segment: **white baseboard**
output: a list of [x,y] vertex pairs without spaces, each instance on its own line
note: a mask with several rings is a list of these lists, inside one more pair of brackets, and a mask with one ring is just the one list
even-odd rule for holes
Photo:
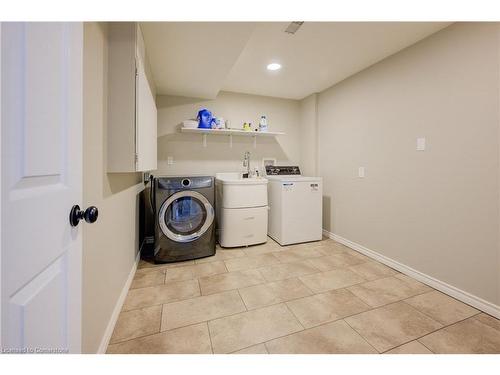
[[455,298],[480,310],[499,319],[500,319],[500,306],[494,304],[483,299],[455,287],[435,278],[425,274],[410,267],[383,255],[326,230],[322,230],[324,235],[352,249],[380,262],[429,286]]
[[117,321],[120,313],[133,280],[135,275],[140,258],[140,251],[136,257],[135,261],[131,270],[124,286],[118,299],[109,321],[99,346],[97,354],[105,354],[115,327]]

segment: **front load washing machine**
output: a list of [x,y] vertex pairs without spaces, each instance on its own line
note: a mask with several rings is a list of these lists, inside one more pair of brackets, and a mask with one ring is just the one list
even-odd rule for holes
[[214,209],[215,197],[214,178],[209,176],[197,176],[195,177],[156,177],[153,182],[154,209],[156,225],[154,259],[156,263],[165,263],[195,259],[214,255],[216,250],[215,235],[215,213]]

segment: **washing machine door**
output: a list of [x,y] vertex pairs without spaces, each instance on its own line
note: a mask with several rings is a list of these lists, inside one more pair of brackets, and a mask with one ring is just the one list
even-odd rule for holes
[[161,206],[158,215],[158,219],[161,230],[169,239],[178,242],[188,242],[196,240],[208,230],[214,221],[214,208],[206,198],[201,194],[195,191],[186,190],[175,193],[165,200]]

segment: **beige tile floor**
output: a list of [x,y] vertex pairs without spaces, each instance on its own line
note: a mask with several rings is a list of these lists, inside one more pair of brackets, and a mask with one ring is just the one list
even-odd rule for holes
[[141,261],[108,347],[108,353],[228,353],[251,354],[284,353],[385,353],[395,354],[458,353],[500,353],[500,321],[377,262],[330,239],[312,243],[282,247],[270,239],[266,244],[240,249],[218,249],[215,256],[193,261],[162,265],[156,265]]

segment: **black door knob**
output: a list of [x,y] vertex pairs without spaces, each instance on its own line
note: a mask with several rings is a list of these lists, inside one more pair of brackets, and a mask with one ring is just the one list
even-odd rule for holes
[[97,207],[93,206],[88,207],[85,211],[81,210],[78,205],[74,205],[71,210],[69,218],[71,226],[75,227],[79,224],[80,220],[84,219],[88,223],[93,223],[97,220],[98,216],[98,211]]

